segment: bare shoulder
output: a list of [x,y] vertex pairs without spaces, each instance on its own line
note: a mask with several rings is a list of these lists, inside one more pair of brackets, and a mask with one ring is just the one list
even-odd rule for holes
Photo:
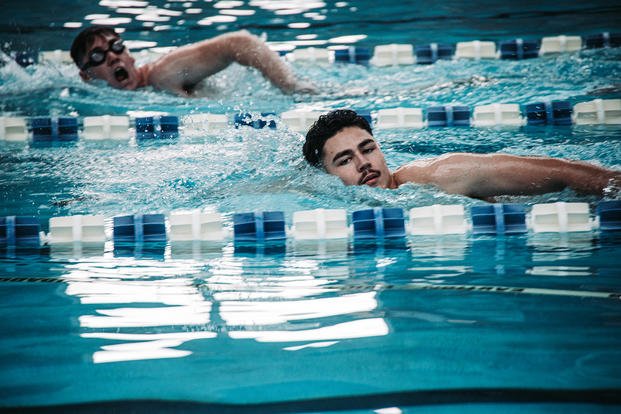
[[462,153],[448,153],[432,158],[418,160],[403,166],[396,170],[394,174],[395,182],[399,185],[409,182],[424,184],[431,184],[439,187],[448,192],[462,192],[463,188],[466,183],[466,178],[471,175],[470,170],[478,165],[481,157],[485,158],[485,155],[481,155]]
[[418,177],[429,177],[435,173],[437,169],[447,165],[457,164],[468,160],[471,154],[459,153],[447,153],[436,157],[417,160],[409,163],[398,168],[395,172],[395,174],[406,176],[412,175]]
[[486,154],[468,153],[464,153],[456,152],[454,153],[448,153],[441,155],[434,159],[436,165],[445,165],[458,164],[467,162],[478,161],[482,161],[498,154]]
[[140,67],[139,70],[146,84],[161,89],[169,89],[172,83],[176,83],[176,78],[170,76],[170,68],[172,61],[168,54],[152,62],[146,64]]
[[431,168],[436,158],[417,160],[400,167],[393,174],[397,186],[410,182],[414,183],[425,184],[430,182],[430,174]]

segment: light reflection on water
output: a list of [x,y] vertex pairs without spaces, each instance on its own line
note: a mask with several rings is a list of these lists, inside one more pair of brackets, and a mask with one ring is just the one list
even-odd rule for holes
[[[192,246],[182,245],[177,256],[173,255],[175,243],[164,247],[162,255],[158,260],[133,256],[124,257],[114,254],[109,244],[102,255],[84,256],[71,255],[71,250],[52,250],[50,258],[64,264],[61,279],[66,285],[65,294],[78,298],[84,309],[78,319],[81,338],[107,340],[91,355],[94,363],[103,363],[136,360],[189,357],[193,353],[182,345],[193,340],[250,339],[260,342],[283,343],[283,349],[293,351],[316,347],[334,346],[343,340],[386,335],[390,333],[390,324],[383,316],[387,311],[407,317],[396,310],[389,311],[381,298],[386,284],[404,287],[411,282],[442,286],[459,284],[466,280],[482,285],[539,286],[543,283],[561,288],[572,286],[572,279],[591,280],[590,284],[607,283],[606,279],[596,280],[597,268],[575,261],[581,259],[588,260],[600,247],[591,234],[567,235],[564,247],[554,241],[554,234],[530,239],[528,248],[526,237],[503,238],[489,237],[470,238],[450,237],[412,239],[408,244],[345,246],[345,250],[316,252],[296,248],[310,245],[291,242],[280,254],[265,254],[266,249],[240,250],[238,246],[211,244],[209,250],[192,250]],[[446,320],[431,311],[420,308],[410,311],[415,318],[425,315],[425,320]]]
[[[253,16],[259,11],[265,14],[265,19],[277,24],[280,16],[310,19],[308,21],[288,22],[288,27],[294,29],[305,29],[311,26],[313,21],[325,20],[328,12],[326,2],[292,1],[279,2],[275,1],[249,1],[247,5],[242,1],[220,1],[206,4],[172,1],[168,2],[156,1],[147,2],[137,1],[120,1],[102,0],[98,4],[111,14],[91,14],[84,17],[85,21],[91,24],[117,26],[120,32],[124,32],[128,28],[134,28],[136,25],[162,32],[171,31],[183,26],[214,27],[217,32],[228,30],[235,30],[234,24],[239,26],[252,25],[254,21],[244,21],[245,18]],[[81,22],[63,22],[63,26],[69,28],[75,28],[84,26]],[[348,40],[344,38],[343,43],[353,43],[365,37],[360,34],[360,38]],[[159,23],[170,23],[163,26]],[[337,5],[343,7],[345,3]]]
[[[82,305],[98,305],[93,312],[78,317],[82,337],[115,340],[128,340],[132,342],[103,346],[93,354],[93,362],[113,362],[137,359],[188,357],[192,352],[175,349],[188,340],[214,338],[219,335],[226,335],[232,338],[253,338],[258,341],[295,342],[311,342],[383,335],[388,334],[388,328],[380,319],[354,316],[372,314],[378,305],[373,291],[333,296],[334,290],[326,290],[324,286],[334,284],[335,280],[311,275],[318,264],[313,259],[280,263],[268,258],[268,263],[256,262],[247,263],[247,258],[235,259],[229,252],[206,263],[168,260],[164,262],[126,258],[83,259],[68,265],[62,279],[67,283],[66,294],[78,297]],[[347,316],[351,321],[334,324],[317,322],[339,316]],[[158,328],[157,333],[146,333],[150,328]],[[109,334],[111,328],[117,330],[117,334]],[[200,287],[196,278],[201,278]],[[253,331],[263,326],[258,333]],[[205,266],[209,269],[205,276]],[[189,334],[188,329],[196,332]]]
[[[402,242],[327,245],[323,243],[297,243],[292,240],[276,248],[268,245],[242,246],[228,242],[203,244],[171,243],[158,247],[138,245],[123,253],[109,242],[100,250],[89,251],[85,246],[51,247],[49,254],[0,251],[0,264],[3,270],[0,286],[7,294],[0,314],[9,334],[0,343],[18,357],[6,365],[9,375],[19,371],[39,354],[46,357],[39,379],[21,379],[20,387],[40,380],[44,397],[56,392],[44,384],[75,383],[87,387],[90,400],[99,401],[102,374],[111,377],[134,397],[153,396],[143,389],[144,379],[185,394],[199,381],[209,390],[226,381],[236,402],[243,383],[270,386],[284,378],[287,386],[302,378],[311,395],[349,395],[347,390],[307,387],[316,377],[331,383],[364,384],[365,390],[377,383],[373,373],[385,374],[388,390],[434,386],[443,389],[451,378],[462,378],[452,386],[488,385],[525,383],[537,388],[557,378],[545,372],[564,370],[567,383],[591,388],[595,379],[602,387],[611,385],[610,365],[588,356],[617,349],[618,293],[618,262],[619,237],[594,232],[561,237],[557,235],[412,237]],[[524,364],[525,357],[548,362],[542,367]],[[192,399],[206,398],[203,390],[195,390]],[[499,363],[512,367],[500,370],[488,367]],[[408,373],[396,377],[395,371]]]

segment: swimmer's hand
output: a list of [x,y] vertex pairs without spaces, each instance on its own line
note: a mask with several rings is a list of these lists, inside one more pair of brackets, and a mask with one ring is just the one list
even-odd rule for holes
[[316,86],[312,83],[308,81],[297,81],[291,93],[310,94],[315,95],[319,93],[319,92]]

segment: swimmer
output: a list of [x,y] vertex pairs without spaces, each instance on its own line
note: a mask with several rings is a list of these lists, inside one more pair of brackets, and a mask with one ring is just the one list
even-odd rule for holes
[[174,50],[155,61],[136,68],[134,59],[130,54],[119,35],[111,27],[101,26],[91,26],[81,31],[74,40],[71,49],[71,57],[80,70],[80,76],[85,81],[96,79],[104,80],[111,86],[118,89],[134,90],[142,87],[151,86],[157,89],[171,92],[186,97],[192,96],[200,82],[206,78],[224,69],[233,62],[256,68],[273,84],[286,93],[312,93],[317,92],[312,84],[297,79],[289,67],[262,40],[246,31],[233,32],[181,47]]
[[474,198],[484,199],[502,195],[532,195],[560,191],[568,187],[579,193],[603,195],[605,191],[617,190],[621,184],[621,173],[583,162],[543,157],[530,157],[499,154],[448,153],[434,158],[419,160],[403,166],[391,173],[388,168],[379,144],[373,137],[369,123],[352,110],[335,110],[320,117],[308,131],[303,149],[304,158],[312,165],[324,169],[327,173],[338,176],[346,185],[367,185],[373,187],[393,189],[406,183],[431,184],[448,193],[459,194]]

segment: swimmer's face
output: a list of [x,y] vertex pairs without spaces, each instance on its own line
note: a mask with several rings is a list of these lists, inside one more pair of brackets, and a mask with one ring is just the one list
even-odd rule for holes
[[388,188],[392,187],[392,178],[379,145],[366,130],[354,126],[344,128],[325,142],[323,149],[323,164],[327,172],[340,178],[347,185],[368,185],[373,187]]
[[93,79],[100,79],[105,81],[111,86],[118,89],[125,89],[132,90],[138,88],[140,80],[135,65],[135,61],[128,52],[126,47],[121,53],[117,54],[110,50],[112,43],[120,38],[110,35],[97,37],[89,48],[81,63],[81,67],[88,63],[92,50],[99,49],[107,52],[102,63],[98,65],[89,65],[90,67],[80,71],[80,76],[86,81]]

